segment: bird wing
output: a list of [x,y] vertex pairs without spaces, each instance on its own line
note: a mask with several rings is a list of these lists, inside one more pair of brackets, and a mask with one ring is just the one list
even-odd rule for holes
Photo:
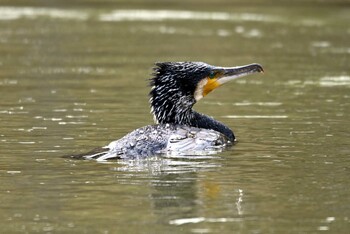
[[99,161],[103,161],[113,159],[129,159],[144,158],[156,155],[161,154],[166,147],[168,135],[172,130],[161,125],[149,125],[144,127],[137,129],[118,140],[112,142],[103,148],[107,149],[104,153],[85,156],[85,158],[90,159],[95,159]]
[[174,125],[166,124],[164,125],[150,125],[137,129],[118,140],[112,142],[106,146],[94,150],[87,153],[70,156],[71,158],[94,159],[98,161],[102,161],[114,159],[129,159],[144,158],[157,155],[175,156],[190,155],[204,155],[219,152],[227,145],[230,143],[226,137],[222,134],[213,130],[204,129],[179,125]]
[[164,153],[171,156],[178,155],[203,155],[214,152],[219,152],[230,143],[224,135],[220,133],[213,130],[204,129],[192,127],[182,126],[178,125],[176,130],[169,136],[167,147]]

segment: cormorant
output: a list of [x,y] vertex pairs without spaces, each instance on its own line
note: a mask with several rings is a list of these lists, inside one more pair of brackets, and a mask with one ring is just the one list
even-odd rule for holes
[[204,154],[220,150],[236,141],[235,136],[231,129],[220,122],[206,115],[197,112],[192,109],[193,105],[203,97],[216,88],[227,82],[243,76],[258,72],[263,72],[262,66],[258,64],[252,64],[234,67],[217,67],[201,62],[160,62],[155,64],[153,76],[150,83],[151,84],[150,99],[151,112],[154,117],[155,125],[149,125],[135,130],[118,140],[112,142],[106,146],[94,150],[87,153],[70,156],[72,158],[95,159],[99,161],[114,159],[127,159],[144,158],[156,155],[183,155]]

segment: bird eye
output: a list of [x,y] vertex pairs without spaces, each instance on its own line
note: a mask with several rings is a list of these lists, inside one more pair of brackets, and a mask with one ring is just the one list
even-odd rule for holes
[[215,78],[216,74],[216,72],[212,71],[211,73],[210,71],[209,78],[211,79]]

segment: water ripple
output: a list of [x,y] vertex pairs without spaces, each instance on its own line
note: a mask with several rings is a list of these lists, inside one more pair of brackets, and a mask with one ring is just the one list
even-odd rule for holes
[[320,82],[320,86],[330,87],[335,86],[350,86],[350,76],[327,76],[322,78],[321,77],[319,84]]
[[40,17],[48,17],[53,18],[66,19],[85,20],[89,18],[88,14],[80,11],[72,10],[60,9],[44,8],[22,7],[0,7],[0,20],[16,20],[21,18],[25,18],[34,19]]
[[[307,18],[303,18],[291,21],[289,18],[274,14],[242,13],[214,12],[187,11],[185,10],[158,10],[136,9],[115,10],[109,11],[94,11],[88,8],[86,9],[81,9],[69,10],[61,8],[37,7],[0,7],[0,21],[8,21],[22,19],[35,19],[45,17],[54,19],[69,20],[85,21],[89,20],[107,22],[136,21],[159,21],[174,20],[172,21],[187,20],[226,21],[245,22],[254,22],[277,23],[299,25],[307,27],[318,27],[324,25],[324,21],[316,18],[311,19]],[[255,28],[243,35],[249,37],[261,37],[261,32]],[[224,31],[219,31],[218,36],[225,36],[230,35]]]
[[290,80],[284,83],[285,85],[297,87],[304,87],[310,85],[314,85],[324,87],[328,87],[343,86],[347,87],[350,86],[350,76],[346,75],[340,75],[338,76],[326,76],[322,77],[318,80],[307,80],[303,81],[299,80]]
[[217,223],[236,222],[240,222],[244,220],[241,218],[211,218],[199,217],[195,217],[193,218],[186,218],[171,220],[169,223],[169,224],[174,225],[181,225],[193,223],[209,222],[213,223]]
[[107,13],[100,15],[99,20],[104,21],[153,21],[176,20],[202,20],[225,21],[259,21],[268,22],[281,21],[280,17],[262,15],[262,14],[245,13],[237,14],[233,14],[222,12],[201,12],[185,11],[163,10],[117,10]]
[[284,119],[289,117],[286,115],[226,115],[221,117],[226,118],[231,118],[235,119],[239,118],[252,119]]
[[116,10],[106,13],[95,14],[86,10],[75,10],[59,9],[40,7],[37,8],[33,7],[0,7],[0,20],[16,20],[21,18],[34,19],[41,17],[46,17],[58,19],[79,20],[85,21],[86,20],[97,19],[100,21],[153,21],[176,20],[201,20],[224,21],[241,21],[264,22],[283,22],[284,20],[277,16],[252,13],[240,13],[235,14],[223,12],[196,12],[192,11],[170,10]]

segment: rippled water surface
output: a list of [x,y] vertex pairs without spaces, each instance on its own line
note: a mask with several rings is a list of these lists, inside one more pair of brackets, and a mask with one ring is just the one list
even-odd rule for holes
[[[51,5],[39,5],[33,1],[4,1],[0,7],[0,124],[0,182],[1,186],[0,227],[2,233],[31,233],[36,232],[59,233],[226,233],[348,233],[350,226],[350,39],[350,4],[346,1],[265,1],[188,1],[185,5],[175,1],[130,2],[89,0],[72,3],[53,1]],[[185,61],[201,61],[220,66],[233,66],[256,62],[261,63],[266,70],[264,75],[254,75],[230,83],[210,94],[195,106],[196,110],[213,116],[233,129],[239,140],[238,144],[224,152],[208,157],[153,158],[146,160],[104,163],[68,160],[60,156],[73,152],[79,153],[108,143],[139,127],[152,123],[148,102],[148,80],[155,61]]]

